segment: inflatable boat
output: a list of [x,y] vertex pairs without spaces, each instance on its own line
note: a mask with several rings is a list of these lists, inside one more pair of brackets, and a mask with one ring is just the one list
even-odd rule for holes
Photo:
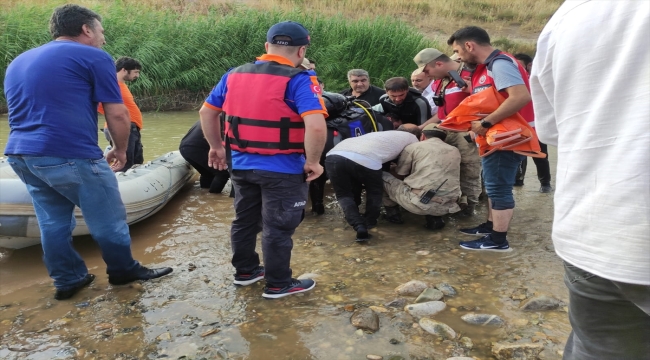
[[[193,177],[194,171],[178,151],[173,151],[144,164],[137,165],[126,171],[116,173],[122,200],[126,208],[128,224],[133,224],[152,216],[171,200],[174,195]],[[5,160],[1,158],[0,163],[0,247],[15,249],[40,244],[40,232],[30,196],[24,184]],[[79,208],[75,208],[76,227],[71,235],[88,235],[89,231]]]

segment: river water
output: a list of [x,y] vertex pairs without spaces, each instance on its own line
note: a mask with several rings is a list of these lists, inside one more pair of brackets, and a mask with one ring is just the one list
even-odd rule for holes
[[[450,217],[444,230],[433,232],[423,229],[424,217],[407,215],[403,226],[380,221],[368,245],[355,244],[353,231],[345,222],[329,190],[325,216],[308,215],[295,233],[292,265],[294,276],[317,273],[315,290],[273,301],[261,298],[263,282],[239,289],[232,285],[233,269],[230,264],[229,226],[233,217],[232,200],[223,194],[212,194],[190,183],[161,212],[131,227],[133,256],[146,265],[175,267],[173,275],[146,283],[110,287],[98,248],[89,236],[76,237],[73,243],[97,278],[93,284],[67,301],[54,301],[52,283],[42,262],[40,246],[16,250],[0,249],[0,359],[341,359],[365,359],[368,354],[382,355],[384,359],[445,359],[456,354],[491,360],[492,342],[529,343],[542,346],[541,359],[558,359],[570,329],[565,306],[568,297],[562,281],[562,264],[553,251],[550,235],[552,219],[552,195],[539,193],[535,167],[530,160],[525,186],[514,190],[518,206],[508,234],[513,251],[506,254],[476,253],[459,249],[457,241],[469,239],[456,230],[484,221],[487,206],[482,202],[473,218]],[[383,305],[398,297],[393,289],[409,280],[421,280],[433,286],[444,281],[456,288],[458,295],[444,298],[448,308],[431,318],[448,324],[458,335],[456,339],[444,340],[422,330],[415,319],[402,310]],[[198,118],[197,112],[145,113],[142,135],[146,161],[177,148],[182,136]],[[361,332],[350,324],[351,310],[372,306],[379,315],[381,329],[373,334]],[[526,313],[519,308],[524,300],[543,295],[553,296],[563,302],[557,310]],[[493,327],[466,324],[459,318],[469,312],[498,315],[505,320],[505,326]],[[5,114],[0,120],[0,147],[6,143],[8,127]],[[551,165],[555,169],[555,151],[551,149]],[[459,341],[461,337],[469,337],[473,345]],[[403,297],[412,304],[415,297]],[[101,147],[107,142],[100,136]]]

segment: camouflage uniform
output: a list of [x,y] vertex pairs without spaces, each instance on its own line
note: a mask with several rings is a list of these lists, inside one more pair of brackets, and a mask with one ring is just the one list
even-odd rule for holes
[[464,138],[470,135],[466,132],[460,132],[446,131],[447,134],[446,143],[455,147],[459,150],[461,158],[460,173],[460,187],[463,198],[466,198],[467,202],[471,204],[477,204],[479,196],[482,192],[481,177],[481,159],[478,152],[478,148],[475,142],[469,142]]
[[[460,165],[461,157],[458,149],[446,144],[438,138],[433,138],[409,145],[402,151],[395,172],[406,177],[403,182],[387,172],[383,173],[384,188],[385,192],[383,201],[383,205],[389,207],[400,205],[406,210],[414,214],[439,216],[460,211],[458,201],[461,194],[460,187]],[[447,181],[427,205],[420,202],[420,197],[429,190],[436,190],[446,179]]]

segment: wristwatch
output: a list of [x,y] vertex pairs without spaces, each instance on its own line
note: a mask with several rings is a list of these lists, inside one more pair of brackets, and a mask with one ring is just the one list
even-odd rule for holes
[[480,124],[481,124],[482,127],[488,129],[492,127],[493,125],[493,124],[485,120],[482,120]]

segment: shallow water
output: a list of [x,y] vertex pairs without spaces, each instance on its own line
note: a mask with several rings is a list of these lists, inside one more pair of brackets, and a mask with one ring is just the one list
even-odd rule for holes
[[[314,291],[273,301],[261,298],[262,282],[243,288],[233,287],[228,228],[233,217],[232,200],[225,195],[208,193],[196,184],[188,185],[160,213],[131,227],[133,255],[146,265],[174,266],[173,275],[142,284],[114,287],[109,285],[98,248],[88,236],[76,238],[74,244],[98,279],[68,302],[52,300],[53,290],[38,246],[12,251],[4,250],[0,262],[0,359],[180,359],[364,359],[369,354],[408,359],[441,359],[462,354],[489,360],[492,341],[535,342],[546,346],[541,358],[557,360],[570,329],[565,311],[521,312],[517,293],[529,298],[538,295],[552,295],[565,302],[568,297],[562,281],[563,270],[551,244],[552,196],[538,193],[535,167],[530,160],[525,187],[515,189],[517,208],[508,235],[514,251],[506,254],[478,253],[460,250],[457,242],[468,238],[455,230],[483,221],[486,209],[483,203],[473,218],[449,218],[443,231],[431,232],[423,228],[423,216],[405,216],[406,224],[392,225],[381,220],[368,245],[355,244],[353,231],[345,224],[330,192],[326,216],[308,216],[295,233],[292,266],[295,277],[304,273],[318,274]],[[351,307],[381,306],[397,297],[393,288],[410,280],[421,280],[434,285],[444,281],[455,287],[459,295],[445,298],[447,309],[431,318],[446,323],[462,336],[472,338],[473,350],[463,349],[457,340],[443,340],[420,329],[416,320],[399,309],[388,308],[380,314],[380,330],[373,334],[359,333],[350,323]],[[146,161],[177,148],[181,138],[198,117],[196,112],[145,114],[142,134]],[[507,325],[497,328],[465,324],[459,317],[469,312],[501,315]],[[4,147],[7,135],[6,116],[1,118],[0,145]],[[102,148],[107,142],[100,136]]]

